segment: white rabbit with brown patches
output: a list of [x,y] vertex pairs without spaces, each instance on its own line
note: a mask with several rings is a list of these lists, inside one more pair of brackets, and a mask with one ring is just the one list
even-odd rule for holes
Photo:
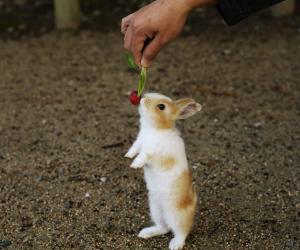
[[193,222],[197,200],[197,196],[192,185],[192,180],[186,156],[184,142],[175,126],[175,121],[179,119],[186,119],[201,110],[201,105],[190,99],[181,99],[177,101],[173,101],[169,98],[163,95],[155,93],[148,93],[142,99],[139,107],[140,119],[140,131],[136,140],[125,156],[129,158],[136,157],[130,166],[133,168],[144,168],[144,175],[149,195],[150,212],[154,225],[141,230],[138,236],[146,239],[155,236],[165,234],[172,230],[174,237],[169,244],[169,250],[178,250],[183,248],[185,240],[191,229]]

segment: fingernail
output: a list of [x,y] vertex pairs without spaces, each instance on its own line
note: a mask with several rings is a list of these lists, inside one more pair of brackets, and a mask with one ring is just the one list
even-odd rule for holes
[[146,68],[150,66],[150,64],[146,59],[142,58],[141,62],[141,66],[143,67],[147,67]]

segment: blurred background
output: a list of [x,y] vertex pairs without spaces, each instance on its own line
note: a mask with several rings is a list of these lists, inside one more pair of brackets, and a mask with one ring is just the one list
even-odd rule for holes
[[[112,1],[104,0],[100,1],[96,0],[67,0],[63,1],[57,0],[0,0],[0,34],[16,38],[24,35],[28,35],[32,34],[36,35],[43,34],[54,29],[56,24],[58,29],[79,27],[83,29],[91,29],[101,31],[107,31],[119,28],[120,19],[152,1],[134,0],[125,1],[121,0]],[[284,3],[270,9],[261,12],[260,15],[266,18],[271,16],[276,17],[290,16],[299,14],[299,1],[295,0],[287,0]],[[205,10],[201,9],[193,13],[189,19],[188,25],[192,25],[196,22],[199,31],[198,25],[204,22],[204,24],[208,22],[207,19],[212,19],[219,15],[215,10]]]
[[[121,18],[144,5],[147,1],[121,0],[0,0],[0,249],[16,250],[23,249],[45,250],[60,249],[146,250],[167,249],[171,234],[145,241],[136,237],[140,229],[151,224],[148,213],[147,194],[142,172],[128,168],[131,162],[123,156],[137,135],[139,123],[137,109],[128,101],[128,92],[137,88],[138,75],[129,69],[124,59],[123,37],[120,33]],[[233,26],[228,26],[214,8],[196,10],[190,16],[181,36],[163,49],[148,73],[146,91],[157,91],[173,98],[192,97],[203,105],[202,112],[178,125],[186,142],[187,153],[199,202],[194,228],[187,241],[186,249],[235,249],[300,249],[300,22],[299,1],[288,0],[283,4],[260,12]]]

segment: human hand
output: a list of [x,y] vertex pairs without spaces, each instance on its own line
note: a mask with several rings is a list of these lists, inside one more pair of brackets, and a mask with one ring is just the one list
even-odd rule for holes
[[145,67],[149,67],[161,49],[168,43],[176,38],[182,30],[189,12],[196,7],[206,6],[214,3],[216,0],[157,0],[122,19],[121,30],[124,35],[124,47],[133,54],[136,64]]

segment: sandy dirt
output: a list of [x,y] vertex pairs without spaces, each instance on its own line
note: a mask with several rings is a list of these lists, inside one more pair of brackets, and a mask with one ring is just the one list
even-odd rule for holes
[[[70,33],[51,32],[41,37],[25,37],[15,40],[0,40],[0,249],[95,249],[167,249],[171,234],[146,241],[138,239],[136,235],[141,228],[150,224],[145,186],[141,171],[129,168],[130,161],[122,158],[138,132],[138,119],[136,107],[129,104],[126,93],[130,90],[136,88],[138,76],[128,70],[125,63],[121,36],[118,31],[104,33],[84,30],[74,34]],[[300,16],[273,21],[267,18],[258,16],[230,28],[218,18],[187,28],[184,35],[165,49],[149,72],[147,90],[157,91],[175,98],[192,97],[203,104],[203,110],[196,116],[179,124],[186,142],[188,156],[199,200],[194,228],[187,240],[186,249],[300,249],[300,243],[300,29]]]

